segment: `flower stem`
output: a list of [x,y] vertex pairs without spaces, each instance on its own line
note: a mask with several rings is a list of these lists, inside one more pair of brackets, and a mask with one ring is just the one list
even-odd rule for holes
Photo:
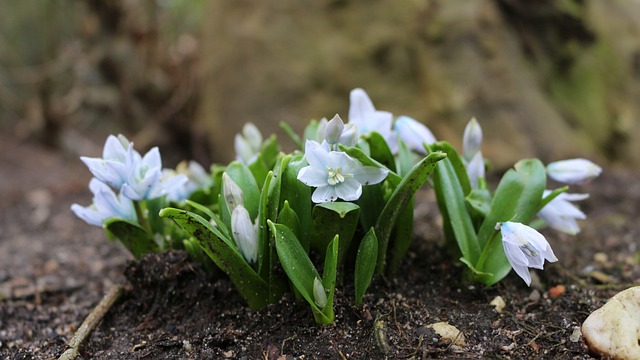
[[489,254],[489,249],[490,249],[493,242],[497,237],[497,235],[500,231],[499,230],[495,230],[494,232],[487,242],[486,242],[478,261],[475,266],[475,270],[481,271],[487,258]]
[[141,205],[141,201],[133,201],[134,206],[136,214],[138,221],[142,228],[150,234],[153,234],[149,223],[147,220],[146,216],[144,216],[144,211]]

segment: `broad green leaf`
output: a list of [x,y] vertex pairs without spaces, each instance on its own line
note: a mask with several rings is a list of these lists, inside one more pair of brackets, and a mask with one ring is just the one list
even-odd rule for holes
[[509,170],[502,178],[492,200],[491,208],[478,233],[478,240],[482,250],[482,254],[476,262],[475,268],[479,272],[491,275],[478,275],[475,279],[487,285],[495,284],[508,274],[511,268],[504,252],[501,240],[501,234],[494,229],[498,222],[512,221],[528,224],[537,212],[546,184],[545,166],[538,159],[526,159],[518,162],[513,169]]
[[[272,169],[276,162],[278,158],[280,152],[280,148],[278,144],[277,139],[275,135],[271,135],[268,139],[264,141],[261,147],[260,154],[261,159],[263,160],[265,164],[268,169]],[[257,183],[261,185],[261,182]]]
[[459,155],[450,143],[443,141],[441,142],[437,142],[431,145],[426,146],[427,149],[431,149],[431,151],[441,151],[447,154],[447,158],[450,163],[452,168],[454,171],[462,189],[464,196],[467,196],[471,190],[470,182],[468,176],[464,163]]
[[[491,205],[491,193],[486,189],[472,189],[470,193],[466,196],[465,200],[467,204],[468,208],[470,208],[475,223],[479,226],[482,222],[488,213],[490,209]],[[476,222],[477,218],[478,222]]]
[[[448,158],[437,164],[434,174],[434,188],[437,194],[438,204],[443,216],[443,220],[448,221],[442,225],[445,230],[445,234],[453,235],[461,252],[463,257],[470,263],[475,263],[480,255],[480,248],[477,238],[476,231],[466,205],[464,191],[456,172],[454,166]],[[434,151],[440,144],[433,144],[429,148]]]
[[386,254],[387,248],[391,232],[403,210],[415,193],[425,182],[440,160],[446,158],[446,154],[439,152],[433,152],[415,165],[412,169],[402,180],[395,189],[381,213],[375,225],[375,232],[379,242],[378,251],[377,273],[381,274],[385,270]]
[[319,124],[317,120],[311,120],[309,124],[304,128],[303,134],[304,140],[303,138],[300,142],[300,149],[304,149],[304,144],[306,140],[312,140],[317,141],[316,137],[317,129]]
[[228,242],[222,240],[223,235],[205,219],[198,215],[187,211],[173,208],[165,208],[160,212],[160,216],[172,219],[198,242],[203,251],[215,262],[217,266],[225,272],[230,278],[240,294],[245,298],[252,309],[259,309],[265,307],[269,302],[269,286],[253,269],[244,259],[237,249],[229,246]]
[[[270,169],[266,164],[263,158],[262,159],[262,154],[259,154],[255,160],[251,163],[248,166],[257,184],[260,186],[263,184],[266,177],[270,170]],[[258,190],[262,190],[261,188]]]
[[399,267],[413,240],[413,232],[414,198],[412,197],[408,204],[405,206],[397,220],[391,235],[390,241],[391,247],[388,272],[395,272]]
[[119,218],[112,218],[105,221],[104,227],[107,232],[108,236],[119,240],[132,254],[138,260],[142,255],[146,253],[158,251],[159,249],[152,239],[150,234],[138,225],[126,220]]
[[312,192],[312,188],[298,180],[298,176],[299,170],[308,165],[302,154],[294,154],[284,168],[281,177],[281,183],[280,198],[279,203],[281,207],[284,203],[284,201],[288,201],[291,208],[297,216],[300,222],[299,233],[296,234],[303,245],[307,249],[309,248],[311,225],[312,209],[313,205],[311,200]]
[[370,157],[382,164],[387,168],[396,173],[396,168],[395,159],[385,139],[377,132],[371,132],[364,136],[369,145]]
[[257,221],[258,225],[257,233],[258,243],[258,257],[257,261],[258,265],[258,272],[265,281],[269,281],[272,268],[271,261],[271,248],[268,228],[266,225],[268,217],[268,209],[267,205],[268,199],[268,194],[273,178],[273,172],[269,172],[264,182],[260,200],[258,217]]
[[260,197],[260,191],[255,179],[249,168],[245,164],[235,161],[228,165],[225,172],[239,186],[243,192],[244,198],[244,205],[253,220],[257,216]]
[[376,184],[363,187],[361,197],[356,202],[361,209],[360,222],[362,228],[367,229],[375,225],[381,212],[385,205],[385,195],[384,182],[382,183]]
[[300,222],[297,215],[291,208],[288,201],[286,199],[278,216],[277,221],[280,224],[287,226],[293,233],[300,242],[304,249],[308,252],[309,248],[309,244],[308,239],[300,239]]
[[356,305],[360,305],[362,301],[363,296],[370,284],[376,267],[378,255],[378,242],[373,226],[365,235],[361,241],[358,250],[356,258],[354,279],[355,289],[355,297]]
[[232,237],[228,229],[222,220],[211,210],[205,206],[197,203],[187,199],[186,204],[203,213],[208,216],[210,220],[213,220],[218,228],[226,238],[231,239]]
[[327,318],[323,319],[324,315],[315,303],[313,292],[313,283],[315,278],[321,278],[309,257],[300,244],[298,240],[290,229],[284,225],[280,224],[276,224],[268,220],[268,224],[275,241],[277,253],[278,257],[283,268],[289,279],[294,286],[310,305],[317,321],[319,316],[322,321],[319,322],[328,324],[333,321]]
[[340,238],[339,261],[340,266],[344,261],[345,255],[350,245],[358,224],[360,211],[360,207],[354,203],[346,202],[330,202],[318,204],[313,208],[311,239],[311,245],[317,249],[323,257],[329,243],[337,234]]
[[420,159],[417,154],[411,151],[403,141],[400,138],[398,141],[398,154],[396,164],[397,173],[401,176],[406,175]]

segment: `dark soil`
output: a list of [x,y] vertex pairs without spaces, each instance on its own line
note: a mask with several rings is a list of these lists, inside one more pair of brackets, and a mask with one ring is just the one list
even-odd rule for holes
[[[78,221],[68,208],[74,202],[89,204],[91,195],[86,188],[90,174],[75,157],[70,157],[6,138],[0,139],[0,359],[58,358],[82,321],[114,284],[126,284],[126,291],[81,348],[82,359],[144,358],[149,359],[214,359],[223,358],[256,359],[300,358],[357,359],[400,358],[435,358],[588,359],[592,358],[577,330],[585,318],[618,291],[640,283],[638,236],[640,232],[640,176],[625,169],[607,169],[599,179],[577,190],[592,194],[582,207],[589,217],[580,235],[572,237],[544,231],[560,261],[535,274],[531,289],[513,273],[498,285],[488,288],[463,282],[463,267],[450,259],[442,245],[437,210],[430,190],[419,193],[415,242],[397,277],[376,278],[361,307],[353,306],[354,287],[341,287],[336,294],[336,323],[330,326],[316,325],[308,308],[289,296],[261,311],[250,311],[227,280],[210,281],[211,275],[181,252],[152,254],[135,263],[124,249],[106,239],[101,229]],[[456,346],[426,326],[443,320],[463,331],[467,346]],[[501,314],[489,303],[498,295],[507,303]]]

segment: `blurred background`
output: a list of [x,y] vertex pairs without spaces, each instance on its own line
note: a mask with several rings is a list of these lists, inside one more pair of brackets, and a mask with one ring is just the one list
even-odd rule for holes
[[98,155],[108,133],[122,133],[134,140],[139,151],[159,144],[167,166],[189,157],[206,164],[233,158],[233,136],[247,120],[259,125],[265,135],[276,132],[281,140],[286,138],[277,123],[287,121],[299,132],[310,119],[330,118],[337,113],[347,120],[350,90],[360,86],[367,91],[378,109],[412,117],[428,125],[437,137],[459,146],[465,124],[474,115],[480,122],[486,135],[482,150],[497,168],[509,167],[519,158],[534,156],[550,161],[579,155],[604,163],[638,167],[640,158],[640,0],[425,0],[401,1],[329,0],[232,1],[180,0],[13,0],[0,2],[0,130],[3,135],[77,154]]

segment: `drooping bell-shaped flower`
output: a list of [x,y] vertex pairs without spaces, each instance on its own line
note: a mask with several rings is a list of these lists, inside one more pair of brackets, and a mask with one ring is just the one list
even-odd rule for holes
[[231,218],[231,224],[232,232],[235,242],[244,258],[250,264],[254,263],[257,259],[257,252],[258,248],[257,243],[257,231],[256,227],[251,220],[249,213],[242,205],[238,205],[233,210]]
[[327,302],[326,290],[325,289],[321,281],[318,277],[314,277],[313,289],[314,301],[317,306],[321,309],[322,309],[326,306]]
[[370,166],[363,165],[343,152],[331,151],[314,141],[307,140],[305,144],[305,157],[309,165],[301,169],[298,174],[298,179],[305,184],[317,188],[312,195],[312,201],[316,203],[331,202],[340,198],[346,201],[355,201],[362,195],[362,186],[376,184],[384,180],[388,174],[388,170]]
[[546,168],[547,174],[551,179],[568,184],[581,184],[586,183],[598,176],[602,172],[602,168],[589,160],[581,158],[577,158],[575,159],[571,159],[558,161],[548,164]]
[[480,147],[482,142],[483,136],[482,130],[478,122],[474,116],[468,123],[465,128],[463,136],[463,157],[466,161],[471,162],[478,152],[480,152]]
[[394,125],[394,129],[404,143],[412,150],[422,154],[426,154],[424,144],[432,144],[436,142],[436,139],[432,132],[423,124],[414,119],[407,116],[399,116]]
[[[589,194],[577,194],[561,193],[542,208],[542,209],[537,215],[542,219],[552,228],[571,235],[576,235],[581,230],[577,222],[578,219],[582,220],[586,219],[586,215],[574,205],[570,201],[580,201],[588,198]],[[543,198],[547,196],[551,193],[551,190],[544,190]]]
[[235,135],[234,142],[234,146],[236,153],[236,159],[246,164],[252,163],[257,157],[260,152],[263,140],[262,134],[254,124],[248,122],[243,127],[241,133]]
[[90,182],[89,187],[94,196],[92,204],[88,207],[84,207],[78,204],[73,204],[70,209],[80,218],[89,224],[98,226],[102,226],[105,221],[111,218],[119,218],[131,221],[137,223],[137,218],[133,204],[131,200],[121,195],[117,195],[109,186],[94,177]]
[[531,276],[528,268],[543,269],[545,259],[550,262],[555,262],[557,259],[551,247],[543,235],[534,229],[521,223],[513,222],[496,223],[496,230],[500,231],[502,235],[502,242],[505,254],[514,271],[523,279],[529,287],[531,283]]

